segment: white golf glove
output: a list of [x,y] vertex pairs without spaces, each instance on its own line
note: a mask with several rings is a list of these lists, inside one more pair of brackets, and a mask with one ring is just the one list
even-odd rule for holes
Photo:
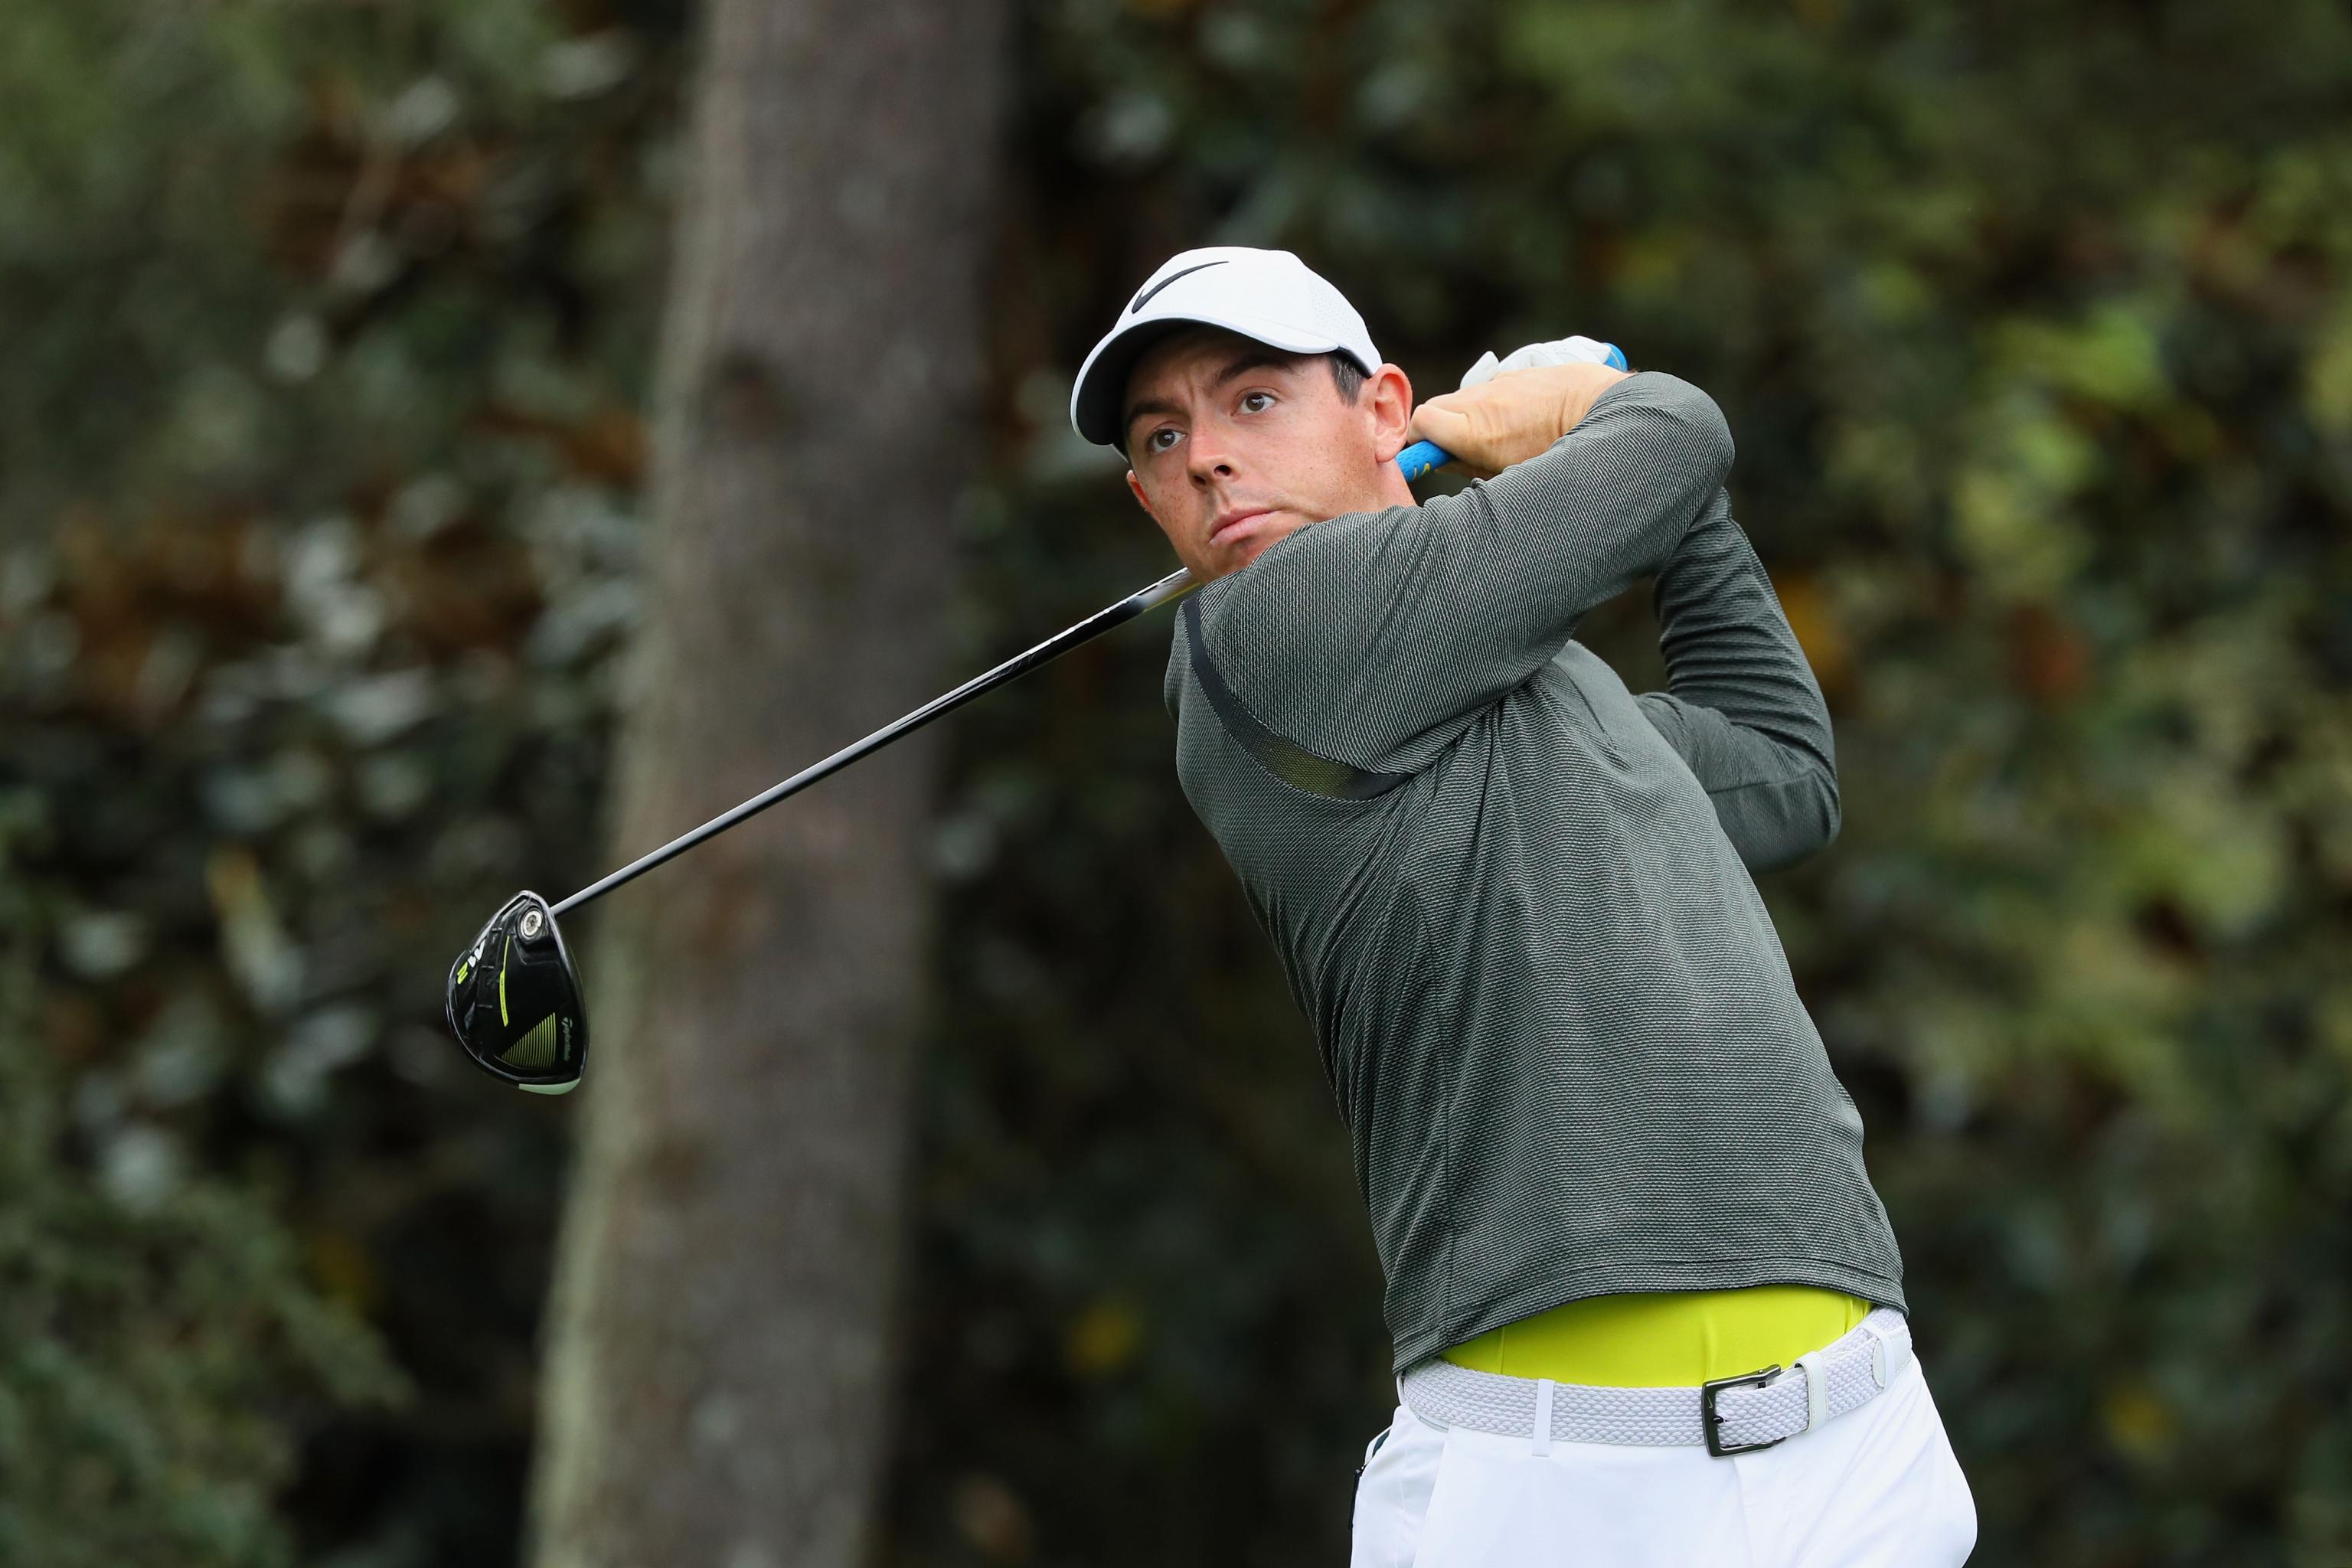
[[1491,351],[1485,353],[1464,375],[1459,385],[1465,389],[1490,380],[1498,374],[1529,368],[1579,363],[1606,363],[1610,345],[1589,337],[1573,336],[1563,339],[1525,345],[1499,362]]

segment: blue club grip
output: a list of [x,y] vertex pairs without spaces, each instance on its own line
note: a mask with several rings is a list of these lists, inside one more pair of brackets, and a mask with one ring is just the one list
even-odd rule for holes
[[[1432,441],[1421,440],[1410,445],[1398,454],[1396,461],[1404,479],[1409,481],[1415,480],[1453,460],[1452,456]],[[1612,368],[1622,371],[1631,369],[1622,351],[1612,343],[1604,363]]]
[[1419,479],[1433,469],[1452,460],[1450,455],[1433,442],[1422,439],[1412,444],[1399,453],[1396,460],[1404,479],[1410,481]]

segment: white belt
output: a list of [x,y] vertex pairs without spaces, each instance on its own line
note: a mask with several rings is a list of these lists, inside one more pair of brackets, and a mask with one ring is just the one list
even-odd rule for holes
[[1399,1382],[1400,1396],[1416,1416],[1433,1426],[1532,1436],[1540,1454],[1554,1441],[1644,1446],[1700,1445],[1718,1456],[1766,1448],[1858,1407],[1878,1395],[1904,1368],[1912,1354],[1909,1328],[1902,1312],[1881,1306],[1841,1339],[1796,1359],[1786,1371],[1777,1365],[1691,1387],[1620,1387],[1578,1384],[1485,1373],[1431,1357],[1407,1371]]

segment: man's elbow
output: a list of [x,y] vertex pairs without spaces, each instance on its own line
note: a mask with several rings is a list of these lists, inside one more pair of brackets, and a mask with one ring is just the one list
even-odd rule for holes
[[1747,868],[1753,872],[1778,870],[1801,862],[1828,847],[1836,838],[1841,824],[1841,808],[1834,770],[1823,765],[1808,770],[1800,779],[1788,781],[1764,799],[1750,800],[1737,826],[1728,813],[1724,820]]
[[1814,793],[1818,834],[1810,852],[1817,852],[1830,846],[1837,837],[1842,821],[1842,811],[1838,783],[1833,766],[1825,763],[1817,774]]
[[1703,492],[1709,495],[1722,487],[1736,459],[1736,444],[1720,406],[1703,390],[1676,377],[1663,376],[1659,379],[1672,384],[1671,395],[1663,405],[1685,434],[1695,471],[1704,477]]

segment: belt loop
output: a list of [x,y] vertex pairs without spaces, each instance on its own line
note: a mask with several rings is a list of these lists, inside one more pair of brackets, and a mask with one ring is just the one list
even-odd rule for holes
[[1873,1376],[1878,1388],[1884,1390],[1889,1385],[1891,1379],[1887,1346],[1892,1335],[1880,1328],[1867,1317],[1861,1327],[1871,1338]]
[[1552,1437],[1552,1417],[1555,1384],[1553,1380],[1548,1378],[1538,1380],[1533,1439],[1531,1452],[1536,1457],[1548,1456],[1550,1452]]
[[1816,1351],[1799,1357],[1792,1363],[1792,1369],[1803,1372],[1807,1385],[1807,1419],[1805,1430],[1810,1431],[1821,1426],[1828,1417],[1827,1370],[1821,1363],[1822,1352]]

